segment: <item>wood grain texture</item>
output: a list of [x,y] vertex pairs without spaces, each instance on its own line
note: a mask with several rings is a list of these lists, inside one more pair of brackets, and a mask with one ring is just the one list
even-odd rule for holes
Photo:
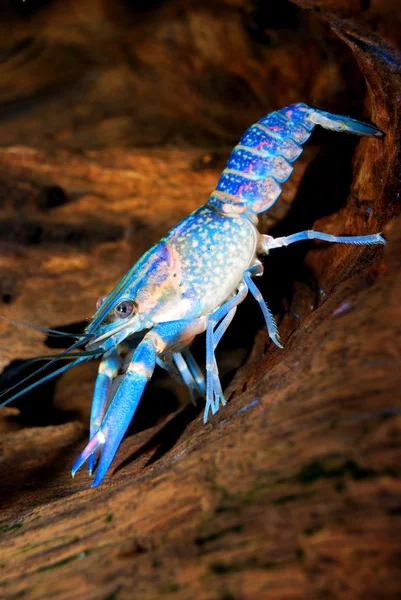
[[[102,487],[92,490],[84,471],[71,481],[69,469],[86,442],[89,408],[96,368],[95,361],[68,373],[14,408],[0,410],[0,597],[7,599],[83,598],[104,600],[172,598],[180,600],[316,599],[397,599],[401,593],[401,373],[400,62],[400,16],[395,2],[298,1],[273,10],[271,3],[228,0],[211,3],[168,1],[151,3],[91,0],[84,4],[56,0],[25,5],[5,1],[0,40],[0,291],[0,314],[49,327],[78,327],[91,315],[97,297],[108,291],[131,264],[171,226],[205,201],[215,184],[233,143],[247,126],[268,111],[298,100],[372,121],[386,133],[384,139],[358,140],[316,133],[277,205],[263,217],[262,229],[279,236],[310,227],[334,233],[360,234],[383,230],[389,244],[383,249],[304,244],[278,252],[265,261],[266,275],[258,283],[278,318],[285,349],[273,348],[250,300],[241,307],[218,357],[226,386],[227,405],[204,427],[200,410],[189,405],[183,391],[157,376],[147,390],[135,420]],[[45,335],[0,322],[0,358],[4,387],[16,379],[9,376],[16,360],[54,351]]]

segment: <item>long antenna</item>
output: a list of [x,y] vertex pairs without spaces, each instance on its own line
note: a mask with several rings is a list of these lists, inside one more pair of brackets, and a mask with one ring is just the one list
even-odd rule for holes
[[[36,381],[30,385],[1,403],[0,407],[4,407],[17,398],[41,384],[50,379],[64,372],[74,366],[88,359],[87,357],[82,357],[66,365]],[[15,387],[14,386],[2,393],[9,391]],[[41,369],[38,369],[34,374],[38,373]],[[30,376],[22,380],[26,381]]]
[[92,338],[96,334],[90,333],[72,333],[62,332],[58,330],[44,328],[44,327],[34,325],[25,323],[12,318],[10,318],[0,315],[0,319],[6,320],[6,321],[29,328],[41,331],[50,334],[54,335],[67,337],[86,338]]
[[[14,389],[18,387],[38,374],[48,368],[53,364],[62,358],[66,357],[70,352],[76,348],[82,343],[81,340],[78,340],[66,350],[58,355],[58,356],[29,375],[20,381],[0,393],[0,397],[5,395]],[[22,390],[18,395],[20,395],[29,389],[31,389],[31,386],[25,390]],[[99,349],[99,354],[103,352]],[[81,358],[77,360],[81,363]],[[16,394],[12,399],[18,396]],[[10,400],[7,400],[7,404]]]

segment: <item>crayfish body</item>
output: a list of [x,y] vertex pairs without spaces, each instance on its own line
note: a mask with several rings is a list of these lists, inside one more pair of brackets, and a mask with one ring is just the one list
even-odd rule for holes
[[[334,115],[298,103],[267,115],[247,130],[233,151],[214,192],[206,203],[179,223],[157,244],[145,253],[109,294],[98,301],[98,308],[84,333],[87,337],[86,354],[76,359],[72,364],[84,361],[93,356],[102,356],[95,386],[90,425],[90,441],[73,466],[72,475],[87,461],[90,474],[95,473],[93,487],[101,482],[113,459],[141,398],[143,391],[157,364],[180,378],[188,388],[193,400],[197,394],[205,398],[204,422],[225,403],[214,352],[235,314],[237,308],[249,291],[259,304],[265,319],[270,339],[281,347],[276,323],[252,278],[263,274],[263,267],[257,256],[299,241],[313,239],[349,244],[385,244],[380,234],[340,237],[315,231],[305,231],[277,239],[259,233],[257,229],[257,214],[269,209],[281,194],[281,184],[287,180],[293,169],[292,164],[302,152],[302,145],[309,137],[316,124],[332,130],[364,135],[380,136],[381,132],[374,127],[347,117]],[[206,331],[206,379],[189,350],[195,336]],[[128,347],[129,363],[116,390],[112,383],[121,372]]]

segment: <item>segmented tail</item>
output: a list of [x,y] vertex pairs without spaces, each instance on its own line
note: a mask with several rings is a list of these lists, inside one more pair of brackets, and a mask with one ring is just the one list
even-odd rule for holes
[[233,151],[214,191],[207,202],[225,213],[259,213],[268,209],[275,203],[281,192],[280,184],[288,179],[293,169],[292,164],[302,152],[302,145],[310,136],[315,124],[331,130],[352,133],[358,135],[382,136],[382,132],[373,126],[348,117],[336,115],[310,107],[302,103],[297,103],[265,116],[246,131]]

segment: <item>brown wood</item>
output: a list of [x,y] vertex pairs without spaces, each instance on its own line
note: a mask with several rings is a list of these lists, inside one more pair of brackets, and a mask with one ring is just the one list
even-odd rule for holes
[[[263,217],[261,228],[279,236],[312,226],[328,232],[358,234],[383,230],[389,244],[383,249],[304,244],[278,253],[265,261],[266,274],[259,284],[279,319],[284,351],[271,346],[253,303],[247,300],[230,329],[218,358],[226,383],[227,405],[204,427],[201,411],[188,405],[185,391],[158,375],[147,389],[134,423],[101,487],[93,491],[84,471],[71,480],[70,467],[85,443],[96,362],[81,366],[17,405],[0,411],[0,593],[2,598],[177,599],[223,600],[308,598],[393,599],[401,597],[401,332],[400,103],[401,94],[400,13],[396,1],[357,2],[297,0],[296,5],[222,0],[212,3],[170,1],[150,3],[56,0],[48,2],[3,3],[0,44],[0,315],[48,327],[79,327],[91,316],[97,297],[108,291],[129,266],[172,225],[207,200],[233,144],[249,124],[271,110],[298,100],[372,121],[386,133],[384,139],[357,140],[334,134],[317,134],[306,149],[278,204]],[[0,363],[6,388],[14,361],[52,352],[47,335],[0,321]]]

